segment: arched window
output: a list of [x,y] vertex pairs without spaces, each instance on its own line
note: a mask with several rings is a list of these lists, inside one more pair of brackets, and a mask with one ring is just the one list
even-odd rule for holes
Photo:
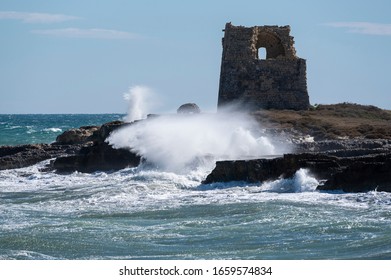
[[[282,44],[280,39],[274,34],[270,32],[264,31],[263,31],[258,34],[257,39],[256,47],[258,50],[258,59],[263,59],[263,57],[266,57],[266,59],[282,57],[285,56],[285,50],[283,45]],[[264,51],[261,49],[265,49],[265,56],[261,55],[259,51]]]
[[258,49],[258,59],[266,59],[267,57],[267,51],[265,47],[261,47],[259,48]]

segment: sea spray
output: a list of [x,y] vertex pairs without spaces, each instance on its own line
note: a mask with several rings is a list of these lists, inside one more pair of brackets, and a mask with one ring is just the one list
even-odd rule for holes
[[316,191],[316,187],[319,185],[319,181],[314,177],[310,173],[308,169],[300,168],[295,174],[292,178],[277,179],[277,180],[262,182],[260,189],[263,191],[277,193],[297,193],[312,192]]
[[295,192],[308,192],[315,191],[317,186],[319,185],[319,181],[314,177],[313,177],[308,169],[299,169],[295,174],[294,178],[295,184],[294,183],[295,188]]
[[116,148],[127,148],[138,154],[161,169],[176,172],[180,172],[189,167],[193,168],[193,164],[207,157],[216,160],[238,159],[262,157],[281,153],[281,147],[276,146],[259,127],[257,123],[244,114],[234,113],[221,113],[217,114],[202,114],[168,115],[155,117],[140,121],[115,132],[109,137],[108,142]]
[[153,105],[157,104],[157,97],[150,88],[143,86],[134,86],[123,96],[129,103],[129,110],[125,121],[134,123],[113,133],[106,141],[115,148],[127,148],[138,154],[161,170],[170,171],[179,173],[187,171],[218,160],[228,160],[261,157],[283,153],[287,150],[286,146],[274,144],[263,131],[257,122],[247,114],[238,112],[236,108],[226,108],[217,114],[194,114],[160,115],[145,119]]
[[129,88],[128,92],[124,93],[124,98],[128,103],[128,113],[125,119],[128,122],[145,118],[148,112],[153,109],[153,108],[157,103],[157,96],[151,88],[144,86],[138,85]]

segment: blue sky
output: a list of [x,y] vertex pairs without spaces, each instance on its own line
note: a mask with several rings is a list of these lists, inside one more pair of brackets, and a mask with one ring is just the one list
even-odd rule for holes
[[298,56],[307,59],[307,76],[310,102],[320,104],[346,102],[375,105],[387,109],[391,109],[390,89],[391,85],[390,69],[391,65],[391,1],[333,1],[264,1],[260,0],[220,1],[187,1],[73,0],[62,1],[44,0],[0,0],[0,113],[125,113],[128,107],[122,96],[131,86],[142,85],[152,88],[161,101],[155,112],[172,112],[185,102],[195,102],[205,111],[215,111],[216,107],[222,48],[221,40],[225,23],[248,26],[263,25],[290,25]]

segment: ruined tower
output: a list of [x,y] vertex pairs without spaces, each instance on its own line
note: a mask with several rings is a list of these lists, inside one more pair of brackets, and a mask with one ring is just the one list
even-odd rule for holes
[[[306,73],[306,60],[296,56],[293,37],[290,36],[290,26],[258,26],[252,27],[234,26],[230,23],[227,23],[224,30],[223,47],[218,102],[218,107],[234,103],[247,110],[268,109],[288,109],[301,110],[309,108],[309,98],[307,90]],[[260,48],[266,51],[266,57],[259,57]]]

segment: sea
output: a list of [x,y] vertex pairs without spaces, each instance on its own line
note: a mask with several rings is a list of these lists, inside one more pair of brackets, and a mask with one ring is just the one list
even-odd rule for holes
[[[202,183],[220,157],[213,157],[224,143],[238,147],[248,157],[255,149],[262,152],[256,157],[268,156],[279,152],[275,140],[265,135],[252,135],[247,127],[229,120],[240,127],[235,129],[235,133],[226,135],[220,131],[215,136],[216,126],[201,132],[196,123],[185,124],[186,128],[194,124],[197,131],[186,131],[176,124],[172,126],[171,138],[163,133],[171,131],[162,124],[155,124],[163,128],[159,135],[150,135],[155,128],[139,127],[134,131],[124,131],[110,139],[113,146],[135,145],[135,151],[154,160],[156,164],[142,164],[136,167],[109,172],[59,174],[53,171],[42,171],[48,160],[29,167],[0,171],[0,259],[49,260],[57,259],[86,260],[152,259],[213,260],[239,259],[248,260],[260,259],[269,260],[354,259],[391,259],[391,194],[383,192],[351,193],[317,191],[316,187],[320,182],[305,169],[299,170],[293,178],[258,183],[236,182],[206,184]],[[61,114],[55,115],[36,114],[32,115],[0,115],[0,145],[18,145],[32,143],[53,143],[58,135],[68,129],[89,125],[98,125],[126,117],[121,114]],[[197,150],[197,160],[188,164],[192,154],[184,154],[188,149]],[[170,151],[179,150],[175,158],[170,158]],[[203,153],[208,153],[208,157],[202,158]],[[202,147],[212,147],[204,151]],[[186,162],[178,160],[186,157]],[[164,166],[163,159],[169,162]]]

